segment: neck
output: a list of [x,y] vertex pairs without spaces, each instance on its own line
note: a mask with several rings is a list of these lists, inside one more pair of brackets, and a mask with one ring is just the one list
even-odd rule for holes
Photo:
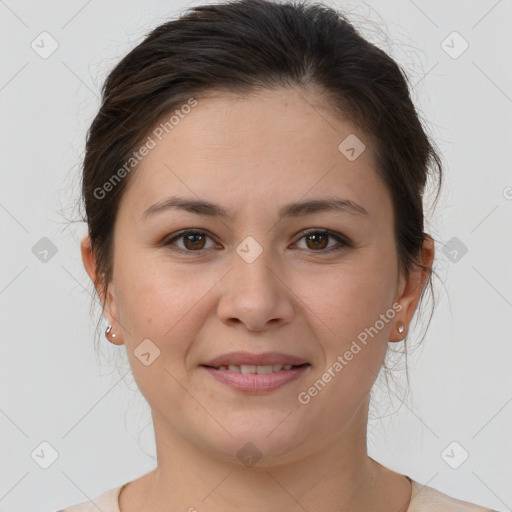
[[324,440],[319,450],[318,442],[312,451],[303,450],[301,455],[290,455],[261,459],[251,466],[246,466],[237,459],[221,459],[214,454],[172,431],[157,415],[153,415],[158,461],[157,468],[143,477],[138,488],[128,492],[128,485],[120,496],[121,512],[128,512],[132,510],[165,512],[175,510],[220,512],[233,511],[242,509],[247,512],[295,512],[300,509],[309,511],[322,510],[350,510],[361,512],[380,510],[406,511],[411,495],[410,484],[404,477],[386,468],[367,455],[366,424],[366,413],[354,417],[353,425],[341,432],[334,438]]

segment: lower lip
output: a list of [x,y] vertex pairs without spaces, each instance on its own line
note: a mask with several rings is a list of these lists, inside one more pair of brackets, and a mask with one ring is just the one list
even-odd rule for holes
[[228,370],[219,370],[211,367],[201,366],[206,370],[217,380],[239,391],[247,393],[262,393],[272,391],[288,383],[297,379],[306,372],[311,365],[305,365],[286,370],[283,369],[279,371],[267,374],[245,374]]

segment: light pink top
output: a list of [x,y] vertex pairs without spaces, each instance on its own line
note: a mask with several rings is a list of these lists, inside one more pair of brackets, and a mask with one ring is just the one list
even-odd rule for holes
[[[425,486],[411,479],[412,489],[412,498],[407,512],[497,512],[490,509],[451,497],[431,487]],[[120,512],[118,498],[122,489],[127,483],[119,487],[106,491],[92,501],[81,503],[56,512],[98,512],[99,509],[103,512]]]

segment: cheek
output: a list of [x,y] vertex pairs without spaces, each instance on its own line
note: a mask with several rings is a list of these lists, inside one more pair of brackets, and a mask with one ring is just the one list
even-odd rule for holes
[[[165,267],[154,262],[144,266],[143,270],[128,264],[118,271],[116,289],[118,293],[119,316],[125,332],[124,337],[125,346],[134,378],[142,394],[152,406],[158,406],[158,400],[164,399],[177,402],[182,399],[182,389],[175,381],[183,378],[183,362],[198,324],[194,319],[197,315],[197,308],[201,298],[210,287],[202,281],[193,284],[173,271],[166,274]],[[136,263],[127,259],[126,263]]]
[[395,315],[392,305],[394,273],[383,269],[384,263],[376,257],[367,259],[368,263],[364,265],[348,265],[337,272],[330,273],[328,278],[311,281],[310,285],[314,287],[314,293],[310,292],[308,301],[309,309],[315,313],[310,316],[314,323],[313,330],[318,336],[325,359],[325,371],[330,373],[335,389],[332,400],[339,400],[341,395],[346,401],[356,400],[370,390],[382,364],[387,348],[389,334]]
[[124,336],[127,350],[133,353],[144,339],[149,339],[159,348],[160,354],[155,364],[168,368],[174,373],[183,371],[183,362],[193,340],[197,338],[208,312],[206,308],[211,307],[209,292],[213,291],[220,277],[213,272],[203,273],[199,277],[197,273],[186,273],[164,262],[154,259],[149,261],[142,270],[129,271],[134,266],[126,265],[118,274],[118,299],[120,320],[126,332]]
[[166,327],[170,328],[178,317],[182,316],[192,308],[194,301],[197,301],[196,292],[200,293],[196,286],[191,286],[175,269],[156,260],[145,258],[142,254],[140,258],[126,258],[123,262],[119,261],[116,276],[116,286],[120,316],[132,325],[134,330],[140,331],[151,325],[152,329],[158,331]]
[[371,265],[349,265],[333,270],[323,277],[316,276],[309,284],[309,291],[300,284],[304,291],[303,296],[314,316],[318,319],[320,328],[331,338],[347,340],[357,336],[361,331],[371,326],[392,306],[393,288],[393,277],[392,272],[386,271],[381,268],[379,263]]

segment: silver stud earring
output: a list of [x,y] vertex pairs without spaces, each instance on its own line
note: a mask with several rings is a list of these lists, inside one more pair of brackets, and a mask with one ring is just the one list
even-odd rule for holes
[[405,328],[406,327],[402,324],[401,323],[398,327],[398,331],[401,335],[404,332]]

